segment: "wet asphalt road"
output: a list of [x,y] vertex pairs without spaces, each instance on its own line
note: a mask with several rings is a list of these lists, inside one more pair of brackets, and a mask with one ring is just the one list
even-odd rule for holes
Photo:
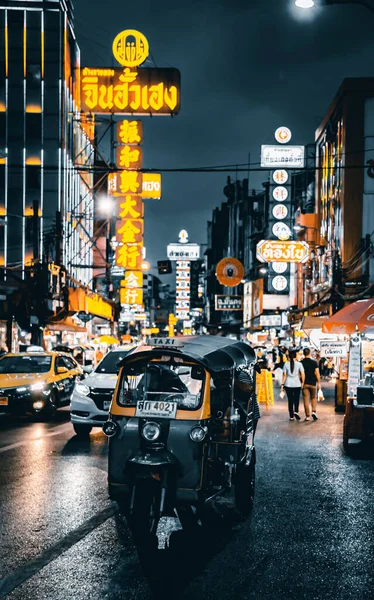
[[[68,420],[68,412],[61,412],[54,423],[14,422],[0,415],[0,591],[0,597],[15,600],[123,600],[147,600],[155,595],[164,598],[192,600],[234,599],[239,600],[299,599],[364,600],[374,598],[374,447],[359,448],[348,458],[341,448],[342,415],[334,413],[332,396],[318,406],[320,417],[318,422],[289,422],[285,402],[278,400],[268,413],[263,410],[257,436],[257,484],[255,504],[252,517],[242,522],[224,499],[212,511],[212,523],[206,535],[197,538],[176,532],[170,537],[170,550],[160,550],[155,563],[140,562],[125,524],[116,513],[116,507],[108,500],[106,486],[107,443],[99,429],[86,441],[78,440]],[[179,525],[170,520],[160,528],[163,532]]]

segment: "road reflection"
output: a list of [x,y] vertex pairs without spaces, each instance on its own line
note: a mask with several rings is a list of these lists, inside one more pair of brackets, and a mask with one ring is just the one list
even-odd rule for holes
[[[161,528],[169,529],[165,548],[152,551],[148,548],[143,550],[138,549],[138,556],[152,594],[154,598],[166,600],[176,600],[182,597],[185,589],[194,579],[204,571],[211,560],[218,554],[232,541],[243,522],[236,511],[229,504],[226,499],[222,499],[207,508],[204,525],[193,527],[189,530],[181,530],[178,519],[170,531],[170,522],[175,519],[167,519],[168,523],[164,523]],[[116,518],[116,527],[120,543],[127,546],[131,538],[131,534],[127,526],[125,518],[117,513]],[[129,576],[127,572],[128,567],[127,562],[115,572],[113,584],[118,582]],[[114,585],[114,590],[118,586]]]

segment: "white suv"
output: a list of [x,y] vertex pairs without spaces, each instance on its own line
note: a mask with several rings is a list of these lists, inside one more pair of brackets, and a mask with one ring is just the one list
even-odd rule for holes
[[72,423],[76,434],[80,436],[88,436],[94,426],[101,427],[103,423],[107,420],[113,393],[116,385],[119,369],[119,363],[136,346],[120,346],[106,354],[94,371],[83,380],[76,383],[72,396],[70,410]]

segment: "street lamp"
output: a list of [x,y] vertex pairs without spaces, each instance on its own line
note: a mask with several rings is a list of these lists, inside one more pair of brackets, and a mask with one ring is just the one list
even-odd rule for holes
[[[374,6],[365,0],[321,0],[319,4],[325,6],[340,4],[343,5],[354,4],[363,6],[369,10],[374,13]],[[295,0],[295,7],[302,9],[311,9],[316,7],[316,2],[313,0]]]
[[98,202],[98,211],[102,214],[112,218],[113,215],[113,209],[114,207],[113,198],[109,196],[104,195],[97,198]]
[[315,5],[315,4],[314,0],[296,0],[295,3],[296,7],[304,9],[309,9],[314,7]]

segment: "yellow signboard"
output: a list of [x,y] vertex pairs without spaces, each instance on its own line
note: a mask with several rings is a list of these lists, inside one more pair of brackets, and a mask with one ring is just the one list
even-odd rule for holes
[[159,328],[146,328],[142,329],[142,334],[145,335],[149,335],[156,334],[160,332]]
[[132,244],[141,242],[143,238],[144,227],[144,223],[143,219],[136,220],[130,219],[126,219],[122,221],[119,221],[116,226],[116,238],[118,242]]
[[167,114],[176,115],[180,109],[180,72],[173,68],[90,68],[86,67],[80,70],[81,92],[81,110],[85,113],[142,115]]
[[122,145],[116,147],[116,164],[118,168],[131,169],[141,169],[142,167],[143,156],[141,147],[136,147],[129,145],[120,146]]
[[137,195],[141,193],[143,181],[143,174],[136,171],[127,171],[125,170],[108,174],[108,193],[113,196],[122,196],[127,194],[132,195]]
[[116,123],[116,139],[118,144],[136,145],[141,144],[143,140],[143,124],[141,121],[131,120],[123,120]]
[[122,306],[124,304],[129,305],[141,305],[143,302],[143,289],[131,288],[120,288],[120,302]]
[[116,252],[116,264],[126,269],[135,270],[141,270],[143,259],[142,253],[143,243],[137,243],[133,244],[123,244],[122,246],[118,246]]
[[126,271],[125,277],[120,283],[120,287],[133,288],[142,288],[143,286],[143,272],[141,271],[128,271],[130,270]]
[[160,199],[162,194],[162,181],[161,174],[157,173],[143,173],[142,190],[142,194],[141,194],[143,198],[156,199]]
[[148,41],[144,35],[138,31],[129,29],[121,32],[115,37],[112,48],[114,56],[120,65],[127,67],[135,67],[141,65],[147,58],[149,54],[149,46]]
[[117,214],[119,218],[124,219],[126,218],[135,219],[143,218],[144,214],[144,208],[143,201],[141,196],[127,195],[123,197],[118,197],[117,202]]
[[309,257],[309,247],[306,242],[294,241],[261,240],[257,245],[257,258],[262,262],[276,262],[299,263],[303,263],[307,261]]

